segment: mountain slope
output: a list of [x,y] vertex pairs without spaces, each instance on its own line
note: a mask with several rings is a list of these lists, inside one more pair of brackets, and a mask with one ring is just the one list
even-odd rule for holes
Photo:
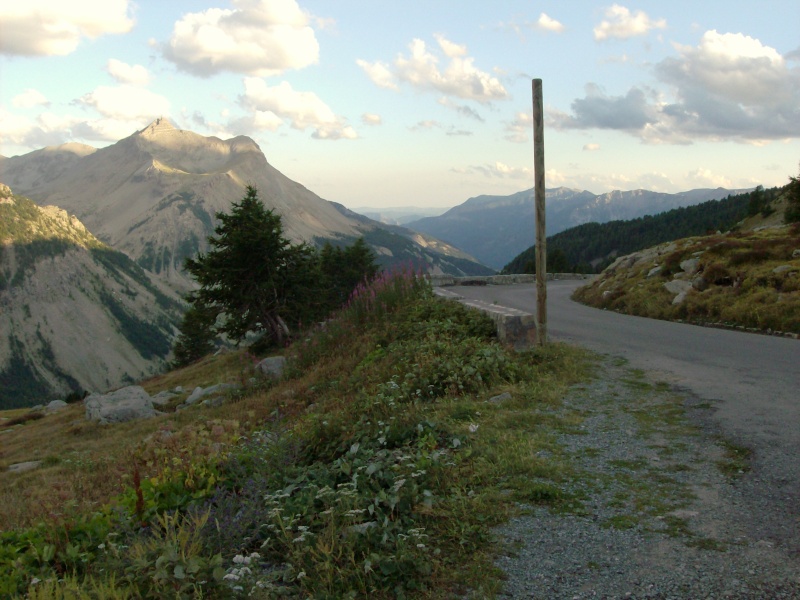
[[[190,283],[182,271],[183,259],[207,249],[207,237],[213,233],[216,212],[229,212],[231,203],[242,198],[247,185],[255,185],[264,204],[282,216],[285,235],[293,241],[336,240],[354,239],[379,227],[380,223],[356,221],[300,184],[291,180],[270,165],[258,145],[245,135],[224,140],[177,129],[164,119],[159,119],[144,129],[112,145],[75,159],[57,175],[35,177],[34,173],[42,171],[42,151],[0,161],[0,179],[21,182],[18,190],[41,204],[54,204],[76,215],[101,239],[116,249],[124,252],[141,266],[158,274],[179,289],[187,289]],[[48,153],[65,157],[71,148],[60,147]],[[412,258],[394,256],[395,261]],[[457,252],[448,246],[446,252]]]
[[[534,194],[532,189],[507,196],[480,196],[472,198],[437,217],[431,217],[408,223],[408,227],[453,244],[491,267],[499,269],[535,242]],[[562,187],[546,190],[547,236],[553,235],[574,226],[591,222],[604,223],[613,220],[625,220],[724,197],[733,191],[722,189],[699,189],[677,194],[656,193],[644,190],[614,191],[600,195]]]
[[[588,223],[567,229],[547,238],[548,267],[553,266],[555,271],[573,271],[577,265],[583,270],[595,269],[599,272],[618,256],[677,239],[705,234],[709,231],[728,230],[747,215],[752,192],[730,196],[721,200],[712,200],[698,204],[674,209],[651,216],[646,216],[624,221],[610,221],[603,223]],[[535,260],[535,245],[516,256],[502,271],[509,273],[527,273]],[[768,202],[774,202],[781,192],[780,187],[762,192]],[[555,265],[562,258],[560,266]]]
[[0,305],[4,317],[0,322],[0,408],[37,404],[79,390],[103,391],[157,372],[165,365],[182,308],[179,298],[121,253],[113,250],[95,238],[75,217],[56,207],[39,207],[27,198],[13,195],[8,187],[0,184]]

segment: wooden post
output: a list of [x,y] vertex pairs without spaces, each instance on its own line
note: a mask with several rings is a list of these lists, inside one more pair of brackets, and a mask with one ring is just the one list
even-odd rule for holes
[[544,147],[542,79],[532,79],[533,113],[534,165],[535,183],[536,251],[537,314],[537,339],[539,345],[545,345],[547,341],[547,295],[546,280],[547,274],[546,245],[545,208],[545,172]]

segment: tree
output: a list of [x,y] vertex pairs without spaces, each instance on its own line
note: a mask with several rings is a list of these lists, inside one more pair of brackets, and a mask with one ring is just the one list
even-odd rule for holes
[[314,288],[315,254],[306,244],[294,245],[283,237],[281,217],[263,206],[254,187],[248,186],[244,197],[239,203],[233,203],[231,214],[217,213],[219,224],[215,229],[216,236],[209,237],[210,251],[185,261],[184,266],[201,287],[194,294],[194,301],[215,316],[223,316],[215,330],[238,342],[250,331],[262,333],[269,341],[283,344],[290,335],[285,319],[300,319],[306,309],[308,293]]
[[362,236],[354,244],[343,249],[326,243],[320,253],[320,276],[325,298],[325,311],[333,310],[342,306],[359,283],[373,279],[379,271],[375,254],[367,245]]
[[790,182],[786,187],[786,194],[788,202],[784,215],[784,220],[787,224],[790,223],[800,222],[800,173],[797,177],[789,176]]
[[198,301],[190,294],[188,298],[192,304],[184,314],[182,323],[180,327],[181,332],[176,341],[173,350],[175,366],[185,366],[210,353],[215,348],[214,341],[216,335],[214,328],[216,313]]

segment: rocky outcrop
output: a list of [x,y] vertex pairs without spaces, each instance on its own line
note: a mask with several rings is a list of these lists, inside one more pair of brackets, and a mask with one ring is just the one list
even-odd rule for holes
[[104,395],[93,394],[84,399],[87,419],[103,424],[120,423],[140,419],[154,417],[158,414],[148,393],[141,386],[129,386]]

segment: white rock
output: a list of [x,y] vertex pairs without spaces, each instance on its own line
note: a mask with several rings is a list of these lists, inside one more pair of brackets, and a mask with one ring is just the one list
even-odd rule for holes
[[152,400],[145,390],[140,386],[129,386],[104,395],[93,394],[84,399],[87,419],[96,421],[102,424],[119,423],[138,419],[155,417],[157,413],[153,407]]

